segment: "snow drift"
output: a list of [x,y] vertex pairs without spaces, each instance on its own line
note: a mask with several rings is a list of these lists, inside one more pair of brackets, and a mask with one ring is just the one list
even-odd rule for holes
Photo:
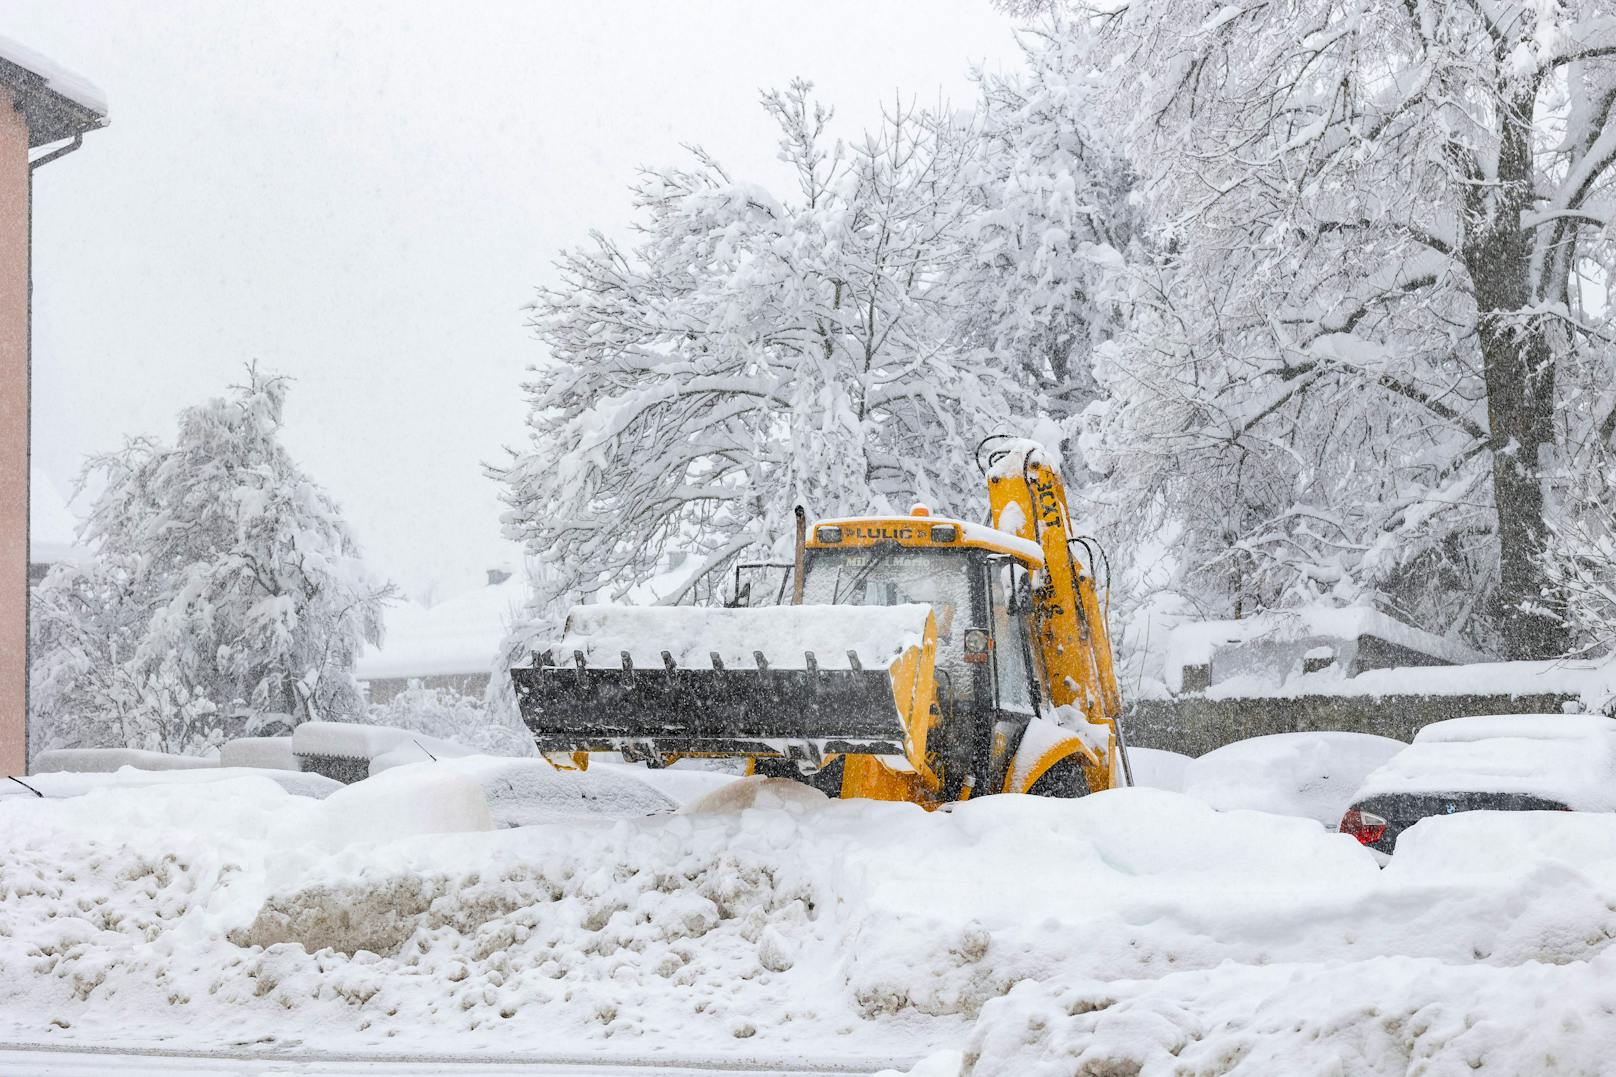
[[[1579,1028],[1544,1026],[1536,1050],[1553,1050],[1609,1020],[1597,1007],[1616,921],[1616,817],[1519,814],[1498,837],[1482,815],[1422,821],[1385,873],[1357,843],[1305,819],[1212,808],[1177,793],[1136,787],[1069,802],[997,795],[929,814],[911,805],[827,800],[799,787],[748,779],[674,814],[571,815],[517,829],[492,830],[476,773],[488,760],[403,766],[316,803],[258,776],[196,785],[100,789],[70,801],[0,800],[0,968],[0,1033],[10,1039],[153,1044],[216,1035],[359,1050],[378,1044],[497,1051],[590,1049],[646,1054],[677,1044],[747,1057],[914,1058],[953,1043],[978,1073],[1082,1072],[1082,1065],[1163,1066],[1176,1055],[1218,1073],[1249,1055],[1291,1073],[1313,1030],[1370,1073],[1406,1059],[1468,1060],[1475,1036],[1417,1031],[1491,1019],[1511,989],[1529,1001],[1571,991],[1592,1000]],[[1382,1038],[1401,1034],[1421,1055],[1353,1038],[1366,1010],[1378,1005]],[[1484,1058],[1530,1062],[1526,1047],[1489,1042]]]

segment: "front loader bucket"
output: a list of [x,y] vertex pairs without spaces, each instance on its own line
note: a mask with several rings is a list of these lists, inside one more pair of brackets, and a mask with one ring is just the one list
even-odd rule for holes
[[618,751],[635,758],[658,760],[677,755],[749,757],[785,756],[815,763],[840,753],[911,757],[924,745],[924,721],[929,714],[934,630],[929,607],[767,607],[755,609],[581,606],[570,612],[561,644],[541,655],[534,668],[511,671],[520,711],[540,750],[549,753]]

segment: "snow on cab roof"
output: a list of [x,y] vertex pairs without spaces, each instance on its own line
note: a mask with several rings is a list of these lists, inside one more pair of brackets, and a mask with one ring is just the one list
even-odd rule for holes
[[1043,548],[1037,543],[1005,530],[951,517],[933,516],[916,517],[894,514],[827,518],[814,521],[814,527],[855,525],[874,520],[886,522],[902,520],[911,523],[920,520],[929,526],[954,525],[960,529],[960,533],[967,541],[995,547],[1008,552],[1012,552],[1035,564],[1044,564]]
[[8,38],[0,37],[0,79],[14,86],[27,97],[21,104],[28,117],[31,147],[66,138],[105,125],[108,105],[104,94],[95,84],[38,53]]
[[[1390,794],[1433,794],[1487,792],[1526,794],[1557,801],[1579,810],[1616,811],[1616,731],[1595,716],[1515,716],[1456,719],[1433,725],[1434,736],[1417,735],[1415,742],[1367,777],[1354,800]],[[1489,724],[1499,732],[1484,736]]]

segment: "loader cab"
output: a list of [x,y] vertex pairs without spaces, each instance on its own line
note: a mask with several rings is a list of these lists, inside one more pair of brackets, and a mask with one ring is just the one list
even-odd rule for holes
[[925,516],[824,521],[814,527],[806,544],[802,603],[814,605],[894,605],[914,602],[931,606],[938,634],[935,674],[945,726],[970,726],[973,740],[1001,719],[1031,718],[1049,709],[1046,685],[1033,635],[1031,569],[1027,552],[997,532],[955,520]]

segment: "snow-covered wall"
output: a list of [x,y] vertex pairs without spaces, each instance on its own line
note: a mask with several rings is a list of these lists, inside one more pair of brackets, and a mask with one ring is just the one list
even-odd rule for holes
[[1605,711],[1612,707],[1613,672],[1584,663],[1523,662],[1377,670],[1350,679],[1328,670],[1295,679],[1265,691],[1215,686],[1204,694],[1142,694],[1126,700],[1128,736],[1131,744],[1197,756],[1244,738],[1300,731],[1353,731],[1410,740],[1419,729],[1441,720],[1472,715],[1535,713],[1558,715],[1568,710]]

